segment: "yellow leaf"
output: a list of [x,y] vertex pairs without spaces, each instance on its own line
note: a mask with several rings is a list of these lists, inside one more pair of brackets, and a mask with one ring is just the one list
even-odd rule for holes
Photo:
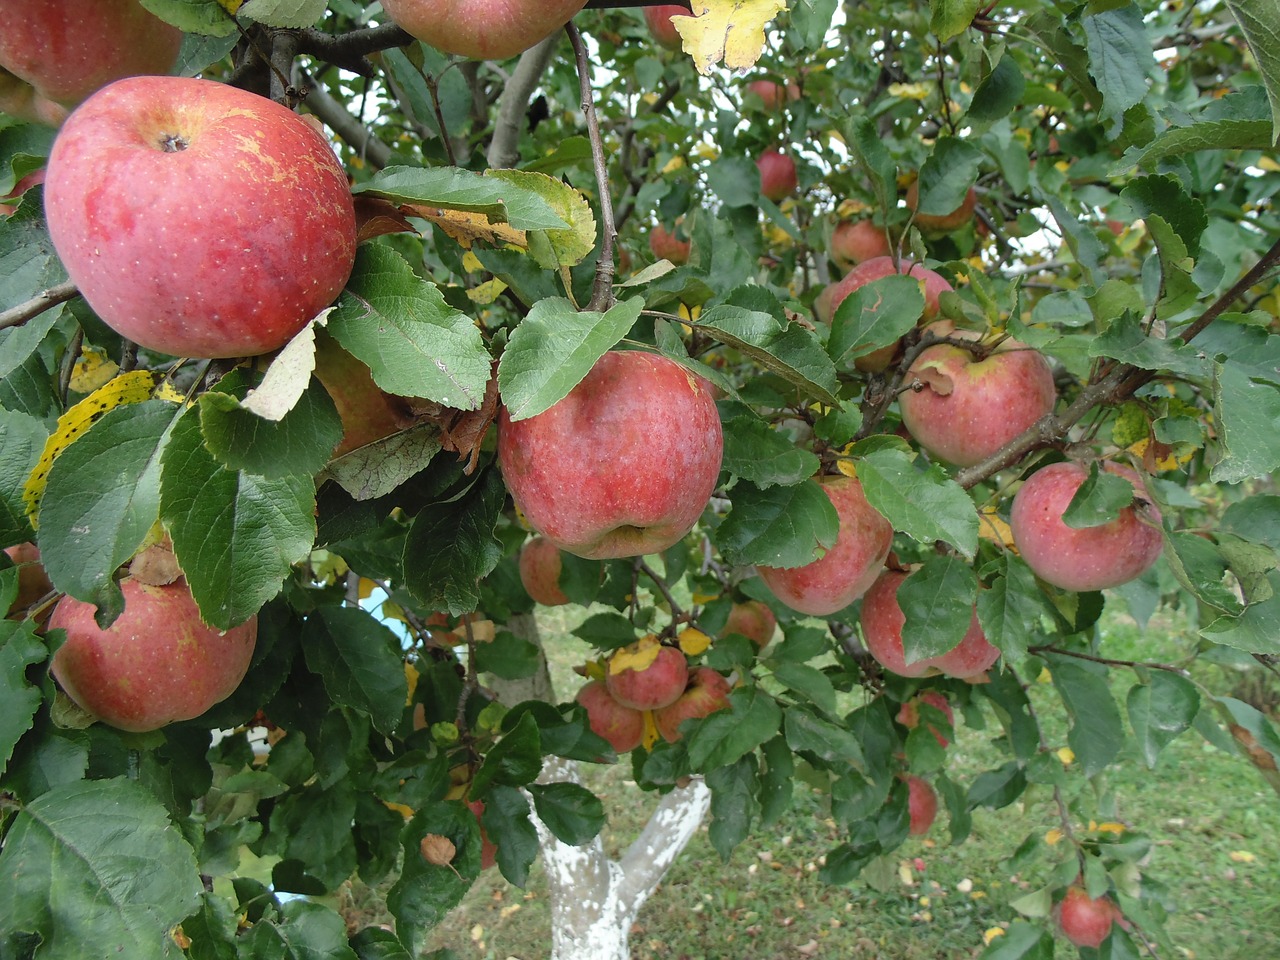
[[1037,678],[1037,682],[1041,684],[1050,684],[1052,681],[1052,675],[1047,667],[1042,669]]
[[1069,765],[1075,761],[1075,753],[1068,747],[1062,747],[1055,752],[1060,761],[1065,765]]
[[364,577],[360,577],[357,584],[357,592],[359,599],[366,599],[371,596],[373,592],[379,585],[369,578]]
[[1118,836],[1124,834],[1127,829],[1124,824],[1116,822],[1105,822],[1097,825],[1097,832],[1114,834]]
[[711,638],[700,630],[691,627],[682,630],[677,639],[681,650],[687,656],[696,656],[705,652],[711,644]]
[[404,669],[407,685],[407,691],[406,705],[412,702],[413,698],[420,675],[415,665],[411,662],[406,661],[404,664]]
[[575,266],[591,253],[596,244],[596,223],[589,203],[582,193],[561,180],[542,173],[511,170],[491,170],[485,175],[532,191],[541,197],[568,226],[566,228],[530,231],[527,236],[530,255],[544,270]]
[[84,348],[80,357],[76,360],[69,386],[76,393],[89,394],[103,386],[119,373],[119,365],[108,358],[104,352],[96,348]]
[[700,159],[711,161],[718,159],[720,155],[720,151],[715,145],[701,141],[693,150],[694,154]]
[[663,174],[673,173],[685,167],[687,162],[682,155],[676,155],[663,166],[660,172]]
[[1253,853],[1246,851],[1234,851],[1229,854],[1230,859],[1234,862],[1241,863],[1255,863],[1256,857]]
[[507,289],[507,284],[498,278],[493,278],[474,287],[469,288],[466,292],[469,299],[478,305],[490,305]]
[[583,669],[588,680],[595,680],[604,681],[606,677],[606,666],[599,660],[593,660],[585,664]]
[[923,83],[893,83],[887,89],[888,95],[901,99],[921,101],[927,98],[930,94],[932,89],[931,85]]
[[627,670],[643,671],[653,664],[661,650],[661,645],[656,635],[648,634],[633,643],[617,650],[609,660],[608,672],[612,675],[618,675]]
[[983,507],[979,514],[980,526],[980,537],[994,543],[1011,549],[1014,545],[1010,525],[1000,517],[994,507]]
[[846,476],[853,477],[857,477],[856,469],[856,465],[852,460],[842,459],[838,459],[836,463],[837,470],[842,474]]
[[527,249],[528,243],[525,231],[515,229],[504,223],[490,223],[485,214],[421,206],[414,206],[407,212],[436,224],[467,251],[477,239],[497,245],[508,244]]
[[1065,836],[1064,831],[1058,828],[1054,828],[1047,831],[1044,838],[1046,843],[1051,846],[1056,846]]
[[695,322],[700,318],[702,311],[702,306],[696,303],[692,308],[682,302],[679,307],[678,314],[685,322]]
[[653,711],[646,710],[642,713],[644,721],[644,730],[643,734],[642,745],[646,751],[650,751],[660,737]]
[[744,69],[753,66],[761,56],[765,43],[765,25],[786,8],[786,0],[692,0],[693,17],[675,16],[670,19],[681,36],[684,50],[690,54],[698,71],[706,76],[715,64],[722,62],[727,69]]
[[706,594],[695,591],[692,595],[692,602],[699,605],[708,603],[719,598],[720,594]]
[[415,811],[406,805],[389,801],[383,801],[384,805],[391,810],[399,813],[407,820],[411,819],[414,815]]
[[987,928],[983,935],[984,944],[989,945],[997,938],[1005,935],[1006,931],[1002,928],[998,927]]
[[898,877],[903,886],[915,886],[915,881],[912,866],[909,861],[901,861],[898,866]]
[[482,271],[484,268],[482,263],[473,251],[469,250],[464,255],[462,261],[463,269],[467,272],[475,272]]
[[244,2],[244,0],[217,0],[218,5],[220,6],[230,14],[235,16]]

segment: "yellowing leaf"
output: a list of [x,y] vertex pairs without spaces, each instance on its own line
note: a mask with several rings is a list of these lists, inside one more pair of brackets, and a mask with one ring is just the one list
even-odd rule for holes
[[589,202],[581,192],[560,180],[543,173],[511,170],[492,170],[485,175],[519,186],[535,193],[544,200],[570,226],[560,229],[530,231],[527,236],[530,255],[545,269],[575,266],[594,250],[596,239],[596,226]]
[[1075,753],[1068,747],[1062,747],[1055,752],[1060,761],[1065,765],[1069,765],[1075,761]]
[[507,288],[507,284],[499,279],[493,278],[474,287],[469,288],[466,292],[468,297],[472,302],[483,306],[493,303]]
[[385,806],[391,810],[399,813],[407,820],[411,819],[414,815],[415,811],[406,805],[389,801],[383,801]]
[[1111,833],[1118,836],[1124,834],[1127,829],[1124,824],[1116,822],[1104,822],[1097,825],[1096,832],[1105,833]]
[[1048,668],[1045,666],[1037,676],[1037,682],[1041,684],[1048,684],[1052,683],[1052,675]]
[[718,159],[720,155],[720,151],[715,145],[705,142],[701,142],[694,148],[693,153],[700,159],[711,161]]
[[1058,828],[1053,828],[1046,832],[1044,839],[1047,844],[1051,846],[1056,846],[1065,836],[1064,831]]
[[836,460],[836,468],[842,474],[849,477],[856,477],[857,473],[856,464],[851,460],[843,459]]
[[692,602],[699,605],[708,603],[719,598],[720,594],[706,594],[695,591],[692,595]]
[[511,244],[526,249],[528,245],[525,231],[515,229],[504,223],[491,223],[483,213],[450,210],[421,206],[406,205],[403,209],[410,214],[433,222],[468,251],[476,240],[483,240],[495,245]]
[[1241,850],[1242,851],[1234,851],[1229,854],[1230,859],[1234,862],[1241,863],[1253,863],[1257,858],[1253,853]]
[[1002,928],[998,927],[987,928],[983,935],[984,944],[988,945],[997,938],[1005,935],[1006,931]]
[[1000,517],[994,507],[984,507],[979,514],[979,534],[982,538],[1010,549],[1014,546],[1010,525]]
[[218,5],[220,6],[230,14],[235,16],[244,2],[244,0],[217,0]]
[[681,155],[676,155],[663,166],[660,172],[663,174],[673,173],[685,167],[686,163],[685,158]]
[[463,269],[468,272],[475,272],[484,270],[483,265],[479,259],[473,251],[469,250],[463,255],[462,263]]
[[893,83],[887,89],[888,94],[896,98],[921,101],[925,99],[930,95],[932,89],[929,84],[921,83]]
[[693,17],[675,16],[670,20],[681,36],[684,50],[690,54],[698,71],[705,75],[719,62],[729,69],[745,69],[755,65],[763,52],[766,24],[786,8],[786,0],[692,0]]
[[69,386],[76,393],[89,394],[103,386],[119,373],[119,365],[108,358],[104,352],[96,348],[85,348],[75,363]]
[[688,656],[698,656],[707,650],[711,644],[711,638],[700,630],[691,627],[681,631],[677,639],[681,650]]
[[595,660],[587,663],[580,669],[588,680],[596,680],[603,681],[606,677],[606,665],[599,660]]
[[618,675],[627,670],[643,671],[653,664],[661,650],[661,644],[656,636],[650,634],[642,637],[635,642],[617,650],[609,660],[608,672],[612,675]]
[[413,663],[406,661],[404,665],[404,671],[407,683],[407,690],[406,705],[412,702],[420,676],[419,672]]
[[660,736],[656,723],[653,711],[649,710],[643,711],[644,727],[642,745],[646,751],[650,751],[658,740]]

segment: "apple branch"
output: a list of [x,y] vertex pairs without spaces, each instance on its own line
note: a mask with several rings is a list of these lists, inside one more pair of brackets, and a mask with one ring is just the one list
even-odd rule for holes
[[559,37],[553,34],[521,55],[502,92],[493,135],[487,154],[487,162],[490,168],[500,169],[513,167],[519,158],[518,145],[529,103],[533,93],[550,63]]
[[304,102],[309,109],[371,166],[382,169],[390,162],[391,149],[341,104],[330,95],[326,89],[295,65],[295,86],[306,89]]
[[69,301],[80,294],[74,283],[67,281],[43,291],[31,299],[0,312],[0,330],[19,325],[60,304]]
[[389,24],[357,30],[335,36],[315,28],[308,28],[297,33],[299,53],[305,54],[361,76],[372,77],[376,72],[374,65],[366,59],[368,55],[412,43],[414,38],[396,24]]
[[605,312],[616,303],[612,283],[615,270],[614,247],[617,235],[607,166],[592,94],[590,66],[580,32],[571,21],[565,27],[573,46],[579,79],[582,107],[587,123],[599,196],[601,216],[601,248],[598,258],[592,297],[586,308],[588,311]]

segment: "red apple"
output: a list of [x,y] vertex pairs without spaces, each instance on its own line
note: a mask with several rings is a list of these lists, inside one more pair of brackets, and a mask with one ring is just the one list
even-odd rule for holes
[[988,642],[978,622],[975,609],[967,632],[956,647],[942,655],[906,663],[901,633],[906,620],[897,599],[897,591],[909,574],[900,571],[885,570],[867,592],[863,600],[860,620],[864,641],[870,654],[887,670],[904,677],[921,677],[940,673],[961,679],[972,680],[980,678],[999,658],[999,650]]
[[[905,382],[911,387],[898,396],[902,420],[912,437],[935,458],[957,466],[970,466],[981,462],[1053,410],[1057,395],[1052,371],[1043,354],[1008,338],[982,360],[967,349],[950,344],[936,344],[923,350],[911,365]],[[953,337],[978,340],[979,334],[954,330],[949,321],[930,328]]]
[[648,243],[651,251],[656,259],[665,259],[678,266],[687,263],[691,250],[691,239],[680,239],[674,231],[668,231],[663,224],[659,223],[649,231]]
[[793,194],[799,188],[795,161],[789,156],[771,148],[764,151],[757,159],[756,163],[760,173],[762,195],[776,203]]
[[40,553],[35,544],[27,542],[6,548],[4,552],[18,569],[18,594],[6,615],[12,615],[26,610],[43,598],[54,588],[40,561]]
[[164,586],[149,585],[129,577],[121,581],[125,610],[107,631],[94,622],[94,605],[66,596],[56,604],[48,626],[67,631],[67,640],[54,654],[51,671],[67,694],[87,712],[118,729],[139,732],[157,729],[175,721],[194,718],[232,694],[242,680],[252,660],[257,634],[257,617],[224,632],[205,625],[184,579]]
[[[931,319],[937,315],[940,308],[939,299],[942,293],[953,289],[947,280],[935,271],[906,259],[895,262],[891,256],[878,256],[860,263],[838,282],[829,287],[832,291],[829,299],[832,315],[839,306],[854,290],[883,277],[900,274],[912,277],[920,282],[924,299],[923,319]],[[862,372],[881,372],[889,366],[897,351],[897,344],[891,344],[855,358],[854,367]]]
[[44,182],[46,169],[42,167],[20,178],[15,184],[13,189],[0,198],[0,217],[6,217],[15,212],[18,203],[22,195],[31,188]]
[[[853,221],[845,220],[836,225],[832,233],[828,250],[831,257],[842,270],[853,266],[878,257],[890,257],[892,250],[884,230],[867,219]],[[938,309],[935,296],[934,310]],[[950,289],[949,283],[944,289]]]
[[334,402],[343,426],[343,437],[331,455],[336,458],[407,428],[415,422],[407,399],[384,392],[376,385],[368,366],[345,350],[330,336],[318,330],[317,336],[314,372]]
[[834,314],[834,308],[832,304],[836,291],[837,284],[833,283],[824,286],[814,299],[812,307],[815,318],[825,324],[830,324]]
[[628,666],[618,670],[614,664],[620,654],[635,654],[645,639],[616,652],[607,671],[605,682],[609,692],[620,705],[637,710],[656,710],[674,703],[685,690],[689,678],[687,661],[682,651],[675,647],[661,645],[655,658],[645,667],[638,669]]
[[[954,714],[946,696],[938,690],[927,690],[903,703],[897,715],[897,721],[908,729],[914,729],[919,726],[921,719],[921,704],[925,704],[942,713],[945,717],[948,725],[954,726]],[[938,728],[931,723],[928,728],[943,748],[947,747],[950,741]]]
[[1155,563],[1164,548],[1160,512],[1148,499],[1139,474],[1119,464],[1103,463],[1103,470],[1129,480],[1134,489],[1134,503],[1125,507],[1115,519],[1098,526],[1076,529],[1066,526],[1061,517],[1080,486],[1089,476],[1089,466],[1074,462],[1060,462],[1043,467],[1026,480],[1014,498],[1009,518],[1014,544],[1030,568],[1044,581],[1069,591],[1099,590],[1123,584],[1141,575]]
[[776,629],[777,621],[773,612],[764,602],[757,600],[749,600],[742,603],[735,603],[732,607],[725,625],[719,635],[739,634],[753,641],[757,647],[763,649],[771,640]]
[[[944,215],[916,213],[914,222],[923,232],[949,232],[957,229],[973,219],[977,199],[975,189],[970,187],[960,207]],[[913,182],[908,189],[906,196],[906,203],[909,209],[916,212],[918,202],[918,183]]]
[[686,536],[705,508],[716,485],[722,457],[722,430],[711,387],[706,381],[666,357],[639,351],[610,351],[566,397],[541,414],[515,422],[505,407],[499,413],[498,455],[507,486],[530,526],[563,550],[592,560],[660,553]]
[[[481,870],[489,869],[496,864],[497,845],[491,841],[485,829],[482,825],[480,829],[481,843],[481,851],[480,864]],[[485,802],[481,800],[474,800],[467,803],[468,807],[479,823],[485,809]]]
[[641,744],[644,734],[644,717],[642,711],[621,705],[609,691],[604,681],[596,680],[586,684],[578,692],[575,700],[585,708],[591,730],[610,743],[616,753],[621,754],[629,753]]
[[0,82],[0,112],[53,125],[63,122],[69,110],[95,91],[117,79],[143,74],[167,74],[174,67],[182,41],[182,32],[151,14],[136,0],[7,0],[3,13],[4,27],[0,34],[0,73],[9,72]]
[[710,667],[700,666],[691,672],[687,689],[672,703],[665,707],[655,710],[654,719],[659,733],[666,741],[674,743],[681,739],[680,724],[687,719],[704,717],[718,710],[729,707],[730,684],[726,678]]
[[586,5],[586,0],[384,0],[383,7],[388,17],[415,38],[442,51],[475,60],[503,60],[529,49],[565,26]]
[[518,564],[520,577],[525,590],[534,601],[545,606],[556,606],[568,604],[569,599],[560,588],[558,583],[562,568],[562,562],[559,549],[545,537],[535,536],[524,544],[519,555]]
[[936,817],[939,804],[937,794],[929,783],[916,775],[907,775],[906,780],[908,788],[908,806],[910,822],[909,833],[914,836],[919,836],[928,832]]
[[760,97],[766,111],[773,112],[780,111],[785,102],[793,102],[800,99],[801,93],[799,86],[793,81],[788,81],[785,86],[772,80],[766,79],[758,79],[748,83],[746,88],[749,93],[753,93]]
[[836,509],[839,519],[839,532],[836,544],[819,559],[803,566],[792,568],[757,567],[760,576],[784,604],[800,612],[816,616],[825,616],[841,610],[860,597],[875,580],[889,551],[893,536],[893,526],[866,501],[860,482],[855,478],[840,475],[819,477],[817,481]]
[[674,16],[692,17],[691,8],[678,4],[668,4],[644,7],[644,16],[653,39],[662,47],[672,50],[680,50],[682,46],[682,37],[670,18]]
[[1055,916],[1060,930],[1067,939],[1078,947],[1098,948],[1108,936],[1117,913],[1114,903],[1107,897],[1090,898],[1084,887],[1075,885],[1068,888],[1063,898],[1055,909]]
[[138,77],[117,82],[93,95],[65,123],[54,144],[48,165],[44,199],[51,240],[70,276],[97,314],[121,335],[153,350],[177,356],[234,357],[262,354],[280,348],[338,295],[352,270],[356,238],[354,209],[345,173],[326,140],[307,122],[273,101],[221,83],[176,77]]

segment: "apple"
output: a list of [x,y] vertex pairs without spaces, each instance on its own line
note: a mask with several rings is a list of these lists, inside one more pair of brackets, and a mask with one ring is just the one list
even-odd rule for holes
[[45,176],[45,168],[42,167],[18,179],[12,190],[0,197],[0,218],[9,216],[16,211],[18,203],[24,193],[33,187],[43,183]]
[[793,81],[789,81],[784,85],[768,79],[758,79],[748,83],[745,88],[749,93],[753,93],[760,98],[766,111],[771,112],[779,112],[786,102],[793,102],[800,99],[801,93],[799,86]]
[[1134,502],[1121,510],[1119,517],[1098,526],[1076,529],[1065,524],[1061,517],[1090,471],[1087,465],[1075,462],[1061,462],[1045,466],[1029,477],[1015,495],[1009,516],[1014,545],[1033,572],[1043,580],[1068,591],[1093,591],[1117,586],[1137,578],[1154,564],[1164,548],[1160,511],[1148,499],[1139,474],[1128,468],[1114,463],[1103,463],[1103,470],[1129,480],[1134,490]]
[[746,637],[754,642],[758,648],[763,649],[771,640],[776,629],[777,621],[773,612],[764,602],[757,600],[749,600],[745,602],[733,604],[724,627],[720,632],[721,637],[731,634],[738,634]]
[[586,5],[586,0],[383,0],[383,9],[389,18],[415,38],[444,52],[476,60],[504,60],[531,48],[563,27]]
[[526,591],[534,601],[545,606],[556,606],[568,604],[569,600],[557,584],[563,567],[559,549],[550,541],[540,535],[527,540],[521,549],[518,560],[520,578]]
[[[675,702],[685,690],[689,679],[687,662],[682,651],[673,646],[660,646],[656,657],[645,667],[638,669],[628,666],[618,670],[611,659],[605,681],[608,691],[620,705],[637,710],[658,710]],[[645,641],[641,639],[618,652],[627,655],[634,654]]]
[[710,667],[700,666],[691,671],[687,688],[673,703],[654,711],[655,724],[660,734],[666,741],[674,743],[681,739],[680,726],[687,719],[700,718],[730,706],[729,695],[731,688],[728,679]]
[[[480,828],[481,846],[480,869],[485,870],[491,868],[496,864],[497,845],[491,841],[482,824]],[[484,800],[473,800],[468,802],[467,806],[479,824],[486,806]]]
[[0,33],[0,74],[8,73],[0,79],[0,112],[55,126],[62,122],[71,108],[102,87],[120,78],[148,74],[169,74],[177,59],[184,35],[149,12],[136,0],[7,0],[4,11],[4,28]]
[[789,156],[771,148],[766,150],[755,160],[760,173],[762,195],[776,203],[794,193],[798,187],[797,169],[794,160]]
[[9,616],[26,610],[38,602],[52,590],[53,586],[40,561],[40,552],[32,542],[26,542],[6,548],[4,552],[18,569],[18,595],[5,616]]
[[[937,316],[940,308],[939,299],[942,293],[953,290],[949,282],[935,271],[907,259],[896,261],[890,256],[878,256],[864,261],[856,266],[838,282],[829,287],[832,291],[829,300],[832,316],[842,302],[856,289],[887,276],[902,274],[919,280],[924,298],[923,319],[928,320]],[[855,358],[854,367],[863,372],[882,372],[890,365],[897,351],[897,344],[891,344]]]
[[648,241],[651,252],[656,259],[665,259],[678,266],[687,263],[691,252],[691,239],[679,239],[675,231],[668,231],[663,224],[659,222],[649,233]]
[[387,393],[377,386],[367,365],[342,348],[332,337],[322,331],[317,331],[314,373],[333,401],[343,424],[343,436],[331,455],[336,458],[405,429],[415,423],[408,399]]
[[921,677],[940,673],[966,680],[980,679],[999,657],[999,650],[988,642],[978,622],[975,608],[968,630],[955,648],[941,655],[909,663],[905,661],[902,634],[905,618],[897,599],[898,589],[910,574],[901,571],[885,570],[866,592],[862,605],[860,619],[864,641],[870,655],[887,670],[904,677]]
[[825,616],[843,609],[863,594],[877,577],[890,548],[893,536],[893,526],[867,502],[857,478],[839,475],[818,477],[817,481],[836,509],[839,519],[839,530],[836,544],[819,559],[796,568],[757,567],[759,575],[784,604],[799,612],[816,616]]
[[929,783],[915,775],[907,775],[906,780],[908,788],[908,806],[910,822],[909,831],[912,836],[920,836],[928,832],[937,815],[939,803],[937,794]]
[[906,196],[907,207],[915,213],[914,223],[923,231],[932,232],[948,232],[958,229],[973,219],[977,198],[975,189],[970,187],[961,205],[953,211],[942,215],[917,213],[918,195],[918,182],[913,182],[908,189]]
[[1108,936],[1118,911],[1113,902],[1106,896],[1091,898],[1083,886],[1071,885],[1055,909],[1055,914],[1059,929],[1068,940],[1078,947],[1098,948]]
[[[962,467],[980,463],[1053,410],[1057,395],[1052,370],[1042,353],[1008,338],[982,360],[965,348],[943,342],[924,349],[911,365],[904,383],[910,387],[898,397],[903,424],[919,445],[937,459]],[[947,321],[929,327],[936,333],[975,341],[982,338],[977,332],[957,331]]]
[[[843,220],[833,229],[828,249],[830,256],[842,270],[878,257],[890,257],[892,250],[885,231],[866,219],[853,221]],[[936,313],[936,297],[934,307]],[[950,289],[949,283],[945,289]]]
[[592,560],[659,553],[682,539],[698,520],[718,481],[723,448],[721,424],[710,384],[671,359],[642,351],[611,351],[604,354],[584,379],[564,398],[539,415],[514,421],[505,407],[499,413],[498,456],[507,487],[531,527],[561,549]]
[[345,172],[325,139],[309,123],[273,101],[219,82],[175,77],[138,77],[118,81],[93,95],[69,117],[55,140],[48,164],[44,200],[50,236],[68,274],[95,312],[119,334],[149,349],[172,355],[215,358],[257,355],[278,349],[334,300],[346,282],[354,262],[357,223]]
[[100,629],[94,620],[95,606],[66,596],[56,604],[48,626],[66,631],[67,640],[54,655],[50,669],[65,692],[85,711],[113,727],[132,732],[148,731],[198,716],[233,693],[245,675],[252,659],[257,635],[257,617],[223,632],[201,622],[199,611],[184,580],[157,587],[126,576],[120,584],[124,597],[124,610],[108,630]]
[[823,287],[815,297],[812,306],[813,312],[816,319],[825,324],[830,324],[834,314],[834,308],[832,304],[836,291],[837,284],[833,283]]
[[653,39],[661,46],[670,50],[680,50],[682,46],[682,37],[670,18],[674,16],[692,17],[691,8],[680,4],[667,4],[665,5],[648,6],[644,8],[644,16]]
[[[944,715],[949,726],[954,726],[954,714],[946,696],[938,690],[926,690],[902,704],[896,718],[898,722],[908,729],[916,729],[921,721],[921,704],[931,707]],[[947,747],[950,741],[936,726],[930,724],[928,728],[943,748]]]
[[592,680],[578,691],[576,701],[586,709],[590,729],[599,736],[608,741],[617,754],[629,753],[642,743],[644,735],[644,716],[641,711],[621,705],[609,691],[605,682],[601,680]]

